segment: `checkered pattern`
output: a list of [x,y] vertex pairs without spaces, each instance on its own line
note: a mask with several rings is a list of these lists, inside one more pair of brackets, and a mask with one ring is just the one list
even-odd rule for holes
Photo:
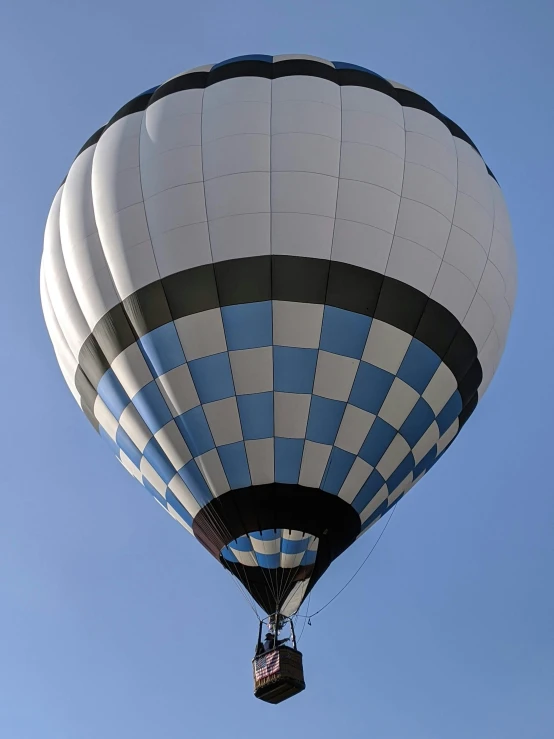
[[[456,435],[462,403],[453,375],[436,354],[417,339],[381,321],[329,306],[271,301],[212,310],[169,323],[148,334],[117,357],[99,383],[95,413],[103,435],[110,442],[121,462],[173,515],[190,528],[195,515],[208,501],[230,490],[273,481],[321,488],[346,500],[359,513],[364,530],[400,499],[433,464]],[[270,552],[245,536],[224,554],[230,560],[272,567],[288,553],[282,547]],[[279,535],[272,542],[286,542]]]
[[[136,97],[85,143],[56,195],[47,222],[41,274],[41,298],[46,322],[62,373],[77,402],[129,472],[188,530],[206,504],[228,491],[275,482],[320,489],[347,501],[359,515],[363,532],[396,503],[440,458],[487,388],[502,356],[516,295],[516,266],[509,219],[500,188],[468,135],[421,96],[362,67],[303,55],[252,55],[192,70]],[[288,535],[274,531],[242,536],[223,550],[224,559],[272,568],[292,561]],[[306,591],[306,582],[294,594],[298,606]],[[314,557],[311,541],[302,556]]]
[[267,530],[260,532],[252,532],[248,535],[243,536],[232,542],[221,553],[228,562],[241,564],[247,566],[258,566],[270,569],[284,568],[289,569],[315,564],[318,545],[318,539],[308,534],[292,530]]

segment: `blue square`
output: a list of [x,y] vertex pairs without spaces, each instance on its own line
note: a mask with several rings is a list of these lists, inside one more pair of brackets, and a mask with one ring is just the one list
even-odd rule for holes
[[384,515],[387,511],[389,507],[388,500],[384,500],[378,507],[374,512],[364,523],[361,528],[361,532],[363,532],[367,529],[378,519]]
[[121,426],[119,426],[116,433],[116,442],[119,447],[129,458],[138,469],[142,459],[142,454],[128,435]]
[[249,552],[253,551],[252,544],[248,535],[244,535],[232,541],[228,546],[236,551]]
[[197,502],[202,507],[211,501],[213,497],[210,490],[195,461],[191,460],[179,470],[178,474],[185,483],[188,488]]
[[369,477],[362,487],[352,503],[352,505],[357,512],[361,514],[365,508],[381,489],[385,483],[384,479],[377,470],[373,470]]
[[154,377],[157,377],[185,363],[185,357],[180,340],[173,322],[170,322],[144,335],[138,342],[140,348],[148,366]]
[[271,301],[250,303],[222,307],[221,310],[226,338],[228,350],[238,350],[270,346],[272,342],[272,305]]
[[202,407],[198,406],[176,418],[175,422],[193,457],[199,456],[214,448],[215,444]]
[[371,323],[371,318],[360,314],[326,305],[324,309],[324,313],[320,343],[320,349],[333,353],[353,358],[360,359],[364,350]]
[[143,485],[163,508],[167,510],[167,504],[164,498],[146,478],[143,478]]
[[219,400],[233,396],[235,393],[228,353],[225,352],[198,359],[189,362],[189,367],[193,381],[201,403],[203,404]]
[[366,411],[377,415],[391,387],[394,380],[394,375],[386,371],[375,366],[362,361],[358,368],[349,399],[349,403]]
[[274,541],[281,538],[281,529],[266,529],[268,530],[249,532],[248,536],[251,539],[262,541]]
[[416,445],[431,425],[435,419],[434,413],[426,401],[422,398],[420,398],[403,424],[400,429],[400,433],[412,448]]
[[172,415],[155,381],[153,380],[141,389],[133,398],[133,403],[145,423],[153,434],[156,433],[172,419]]
[[274,365],[274,386],[276,391],[283,392],[311,394],[313,389],[318,353],[318,349],[309,349],[275,346],[273,351]]
[[315,563],[317,556],[317,550],[307,550],[304,555],[301,562],[301,566],[311,565]]
[[345,402],[333,400],[314,395],[311,401],[306,436],[311,441],[324,444],[332,445],[335,441],[337,434],[344,412],[346,406]]
[[192,527],[193,523],[193,519],[191,515],[188,511],[177,498],[169,488],[166,492],[166,498],[167,504],[171,506],[176,512],[188,525]]
[[274,433],[273,410],[273,392],[266,392],[247,395],[237,396],[237,402],[244,440],[249,440],[273,437]]
[[97,391],[101,398],[112,414],[118,421],[123,411],[129,405],[130,400],[112,369],[108,369],[104,374],[98,384]]
[[389,424],[379,417],[376,417],[360,450],[359,455],[362,459],[372,466],[376,466],[396,435],[396,430]]
[[99,434],[108,444],[112,450],[115,455],[120,459],[120,449],[116,442],[113,440],[101,425],[99,428]]
[[462,402],[461,397],[458,391],[455,391],[437,417],[437,422],[441,436],[447,431],[459,415],[462,410]]
[[244,442],[241,441],[225,445],[218,447],[218,451],[222,465],[231,489],[238,489],[251,486],[251,480]]
[[145,447],[144,452],[144,456],[161,478],[167,486],[175,475],[176,471],[163,451],[156,439],[152,438]]
[[435,445],[416,466],[413,473],[414,479],[417,479],[422,472],[427,472],[434,463],[435,463],[437,451],[437,446]]
[[227,546],[221,550],[221,554],[226,561],[238,564],[239,562],[237,558],[230,548]]
[[288,539],[283,537],[281,540],[281,545],[280,549],[282,553],[287,554],[294,554],[294,555],[302,553],[306,551],[310,542],[310,538],[306,538],[295,540]]
[[297,484],[299,478],[304,446],[304,439],[297,439],[278,437],[274,441],[275,477],[275,481],[288,484]]
[[256,551],[255,555],[257,562],[259,566],[268,569],[276,569],[280,567],[280,553],[272,554],[263,554]]
[[439,366],[441,361],[438,355],[417,339],[413,338],[410,344],[397,374],[397,376],[409,385],[419,393],[422,394]]
[[327,492],[337,495],[341,488],[355,460],[356,456],[335,446],[332,450],[323,479],[322,483],[320,487]]
[[406,456],[386,481],[389,492],[392,493],[404,480],[415,467],[415,462],[412,454],[408,453]]

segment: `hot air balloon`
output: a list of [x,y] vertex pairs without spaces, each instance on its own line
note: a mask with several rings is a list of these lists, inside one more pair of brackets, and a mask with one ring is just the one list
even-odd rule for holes
[[[422,96],[367,69],[304,55],[252,55],[190,70],[132,99],[85,143],[56,194],[47,221],[41,271],[41,297],[46,323],[63,376],[81,409],[124,466],[242,585],[272,620],[275,637],[332,562],[400,500],[444,454],[474,410],[496,371],[505,345],[516,293],[516,263],[509,219],[500,188],[470,137]],[[303,688],[294,646],[279,648],[282,677],[267,654],[258,670],[257,695],[274,703]]]

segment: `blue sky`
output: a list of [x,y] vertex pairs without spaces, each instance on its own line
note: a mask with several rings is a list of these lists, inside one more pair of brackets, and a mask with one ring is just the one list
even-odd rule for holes
[[[0,213],[2,240],[0,331],[3,338],[0,527],[0,735],[9,739],[109,739],[190,736],[196,739],[301,736],[395,739],[550,739],[554,734],[554,547],[554,494],[551,471],[553,398],[551,372],[554,355],[550,318],[554,312],[552,219],[554,7],[546,1],[485,0],[357,1],[300,0],[212,2],[121,0],[23,0],[5,4],[0,12],[0,59],[4,73],[0,142]],[[485,399],[447,455],[403,502],[369,563],[343,595],[307,627],[302,638],[308,688],[303,695],[274,709],[252,699],[250,659],[258,625],[230,578],[121,468],[75,407],[55,363],[40,311],[38,277],[44,222],[53,195],[80,145],[129,98],[187,68],[241,54],[302,52],[361,64],[418,90],[469,132],[503,187],[512,218],[519,258],[520,294],[503,364]],[[312,611],[324,604],[351,575],[379,533],[378,525],[335,564],[311,597]]]

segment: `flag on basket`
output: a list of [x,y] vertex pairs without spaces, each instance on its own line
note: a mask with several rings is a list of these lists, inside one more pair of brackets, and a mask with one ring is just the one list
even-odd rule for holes
[[275,674],[279,671],[279,654],[278,649],[258,657],[255,664],[255,679],[260,680]]

